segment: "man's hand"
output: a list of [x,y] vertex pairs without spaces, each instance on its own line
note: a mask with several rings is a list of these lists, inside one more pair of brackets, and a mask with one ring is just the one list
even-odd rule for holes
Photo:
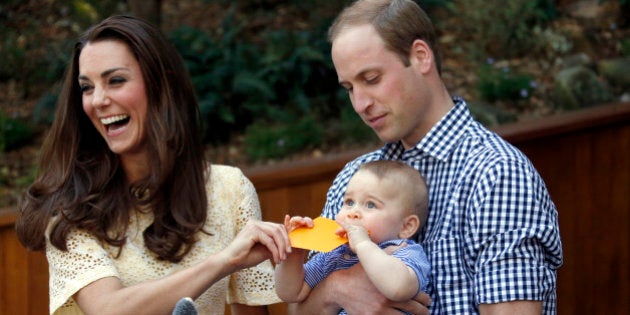
[[426,294],[421,292],[412,300],[405,302],[393,302],[388,300],[381,294],[378,291],[368,278],[360,264],[358,264],[350,268],[333,272],[331,275],[317,285],[310,294],[306,301],[297,305],[291,305],[288,311],[292,314],[320,314],[320,310],[337,310],[342,308],[350,314],[400,314],[399,310],[403,310],[412,314],[423,315],[429,314],[428,306],[430,303],[430,297]]

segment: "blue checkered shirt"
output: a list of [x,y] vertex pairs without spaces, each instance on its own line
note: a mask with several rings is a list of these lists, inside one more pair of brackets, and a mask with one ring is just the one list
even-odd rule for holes
[[432,275],[428,292],[432,296],[431,314],[478,314],[478,304],[495,303],[519,300],[532,300],[543,301],[543,314],[556,314],[556,271],[562,264],[562,252],[557,211],[540,176],[531,163],[520,151],[474,120],[462,98],[454,97],[455,105],[429,132],[415,147],[405,151],[401,143],[389,143],[379,150],[363,155],[348,163],[335,179],[327,194],[327,199],[322,215],[333,220],[343,203],[343,197],[348,181],[362,163],[375,160],[401,160],[418,170],[425,178],[429,187],[429,214],[428,221],[418,240],[424,247],[431,265]]

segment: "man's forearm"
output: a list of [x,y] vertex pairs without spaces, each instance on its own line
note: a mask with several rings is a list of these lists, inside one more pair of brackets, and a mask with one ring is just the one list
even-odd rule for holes
[[334,297],[336,296],[335,289],[336,288],[332,283],[333,281],[330,276],[322,281],[314,288],[310,292],[307,298],[302,303],[293,303],[288,305],[288,314],[290,315],[329,314],[333,315],[338,313],[341,308],[334,301]]
[[504,314],[517,315],[527,315],[542,314],[542,301],[526,301],[518,300],[520,301],[515,301],[492,304],[479,304],[479,310],[480,314],[485,315],[500,315]]

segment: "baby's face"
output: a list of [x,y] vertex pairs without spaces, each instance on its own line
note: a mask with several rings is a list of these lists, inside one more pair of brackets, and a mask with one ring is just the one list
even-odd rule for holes
[[369,171],[360,170],[351,178],[344,196],[344,204],[337,216],[337,221],[344,224],[360,225],[364,227],[369,233],[372,240],[376,243],[398,238],[403,225],[403,220],[406,216],[408,209],[403,197],[405,194],[401,192],[402,188],[395,182],[386,178],[380,179]]

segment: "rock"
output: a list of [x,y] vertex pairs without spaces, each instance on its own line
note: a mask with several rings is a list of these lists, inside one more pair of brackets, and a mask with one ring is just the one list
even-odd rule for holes
[[467,103],[470,111],[473,116],[478,121],[485,126],[488,127],[496,126],[502,124],[516,121],[516,115],[507,112],[497,107],[482,103],[470,101]]
[[583,66],[577,66],[564,69],[559,72],[555,78],[552,94],[552,98],[557,107],[564,109],[576,109],[612,101],[613,97],[609,87],[597,76],[595,72]]
[[613,86],[618,87],[624,89],[630,89],[630,56],[625,58],[621,58],[605,60],[600,61],[597,66],[599,73]]
[[592,60],[590,56],[588,54],[584,53],[579,53],[571,55],[570,55],[563,58],[560,58],[556,61],[557,65],[561,66],[564,68],[568,68],[572,67],[583,66],[587,67],[591,65],[592,65]]

